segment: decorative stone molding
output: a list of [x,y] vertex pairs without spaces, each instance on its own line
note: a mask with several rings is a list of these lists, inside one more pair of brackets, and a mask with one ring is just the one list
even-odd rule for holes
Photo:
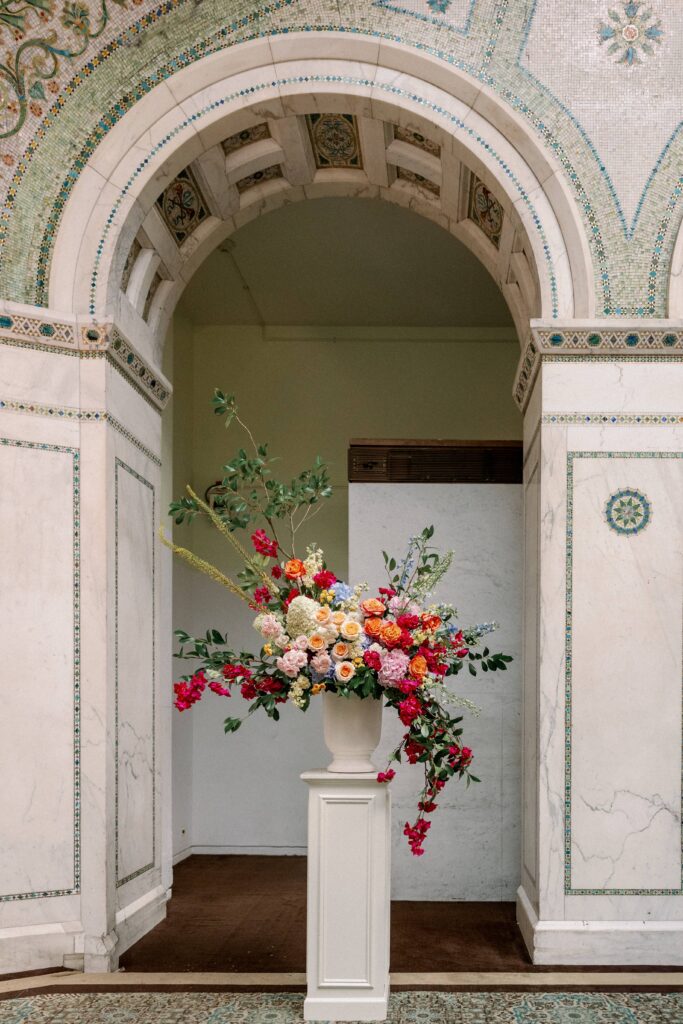
[[0,345],[48,351],[85,358],[105,357],[143,397],[158,409],[163,409],[172,393],[172,388],[169,382],[146,362],[113,324],[98,324],[87,320],[81,323],[34,317],[2,311],[0,315]]
[[556,324],[546,327],[532,327],[533,337],[540,352],[586,352],[609,355],[615,352],[647,351],[652,352],[683,352],[683,332],[678,324],[669,326],[666,321],[659,321],[651,326],[647,323],[628,323],[612,321],[590,327]]

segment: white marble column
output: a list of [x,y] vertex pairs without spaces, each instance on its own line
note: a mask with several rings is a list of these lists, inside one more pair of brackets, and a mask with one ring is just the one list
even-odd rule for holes
[[380,1021],[386,1018],[389,989],[390,837],[390,789],[377,781],[374,774],[337,774],[321,771],[305,773],[302,777],[309,787],[307,970],[308,989],[304,1009],[305,1020]]
[[0,311],[0,544],[0,613],[8,654],[1,667],[3,700],[0,735],[2,850],[0,854],[0,972],[66,965],[97,971],[115,968],[119,954],[164,915],[170,873],[162,868],[162,837],[168,825],[160,813],[161,766],[168,741],[161,711],[167,700],[167,681],[158,670],[171,628],[161,619],[158,529],[162,408],[169,387],[114,329],[55,317],[43,309],[29,317],[6,305]]
[[525,403],[525,621],[523,857],[517,916],[534,962],[542,964],[683,964],[683,896],[681,815],[683,585],[683,338],[667,324],[652,330],[582,328],[536,330],[520,396]]

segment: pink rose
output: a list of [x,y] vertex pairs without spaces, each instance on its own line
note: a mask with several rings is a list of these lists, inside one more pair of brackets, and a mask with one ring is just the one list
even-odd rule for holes
[[378,676],[379,681],[382,685],[389,686],[395,685],[405,677],[410,658],[401,650],[395,649],[388,651],[383,651],[380,656],[380,668]]
[[321,675],[326,675],[330,668],[332,663],[330,656],[324,651],[317,654],[311,661],[311,665],[315,672]]
[[300,669],[306,665],[308,660],[305,653],[297,649],[292,649],[276,660],[276,666],[284,674],[291,678],[295,678],[298,674]]
[[389,601],[389,610],[394,617],[402,614],[409,615],[419,615],[421,610],[418,604],[410,600],[404,595],[399,595],[392,597]]

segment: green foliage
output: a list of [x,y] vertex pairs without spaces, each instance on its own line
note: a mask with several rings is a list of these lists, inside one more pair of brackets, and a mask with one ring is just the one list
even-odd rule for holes
[[[333,495],[327,466],[318,455],[312,466],[290,481],[278,480],[273,473],[273,466],[277,459],[269,455],[268,444],[257,444],[247,426],[240,420],[235,397],[216,389],[212,401],[214,413],[224,417],[226,429],[235,421],[246,432],[250,443],[250,453],[243,446],[222,468],[222,478],[214,496],[213,509],[230,530],[245,529],[252,525],[264,525],[274,534],[274,522],[284,520],[290,533],[292,554],[294,536],[301,525],[319,509],[324,501]],[[178,525],[188,522],[203,511],[192,497],[184,496],[170,504],[169,513]]]

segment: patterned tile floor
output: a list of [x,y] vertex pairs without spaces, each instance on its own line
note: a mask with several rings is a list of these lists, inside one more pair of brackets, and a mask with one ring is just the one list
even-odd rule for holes
[[[388,1024],[683,1024],[683,994],[547,992],[536,993],[484,992],[466,993],[404,992],[391,995]],[[303,995],[288,993],[89,993],[42,995],[10,999],[0,1002],[0,1024],[167,1024],[299,1024],[302,1020]]]

